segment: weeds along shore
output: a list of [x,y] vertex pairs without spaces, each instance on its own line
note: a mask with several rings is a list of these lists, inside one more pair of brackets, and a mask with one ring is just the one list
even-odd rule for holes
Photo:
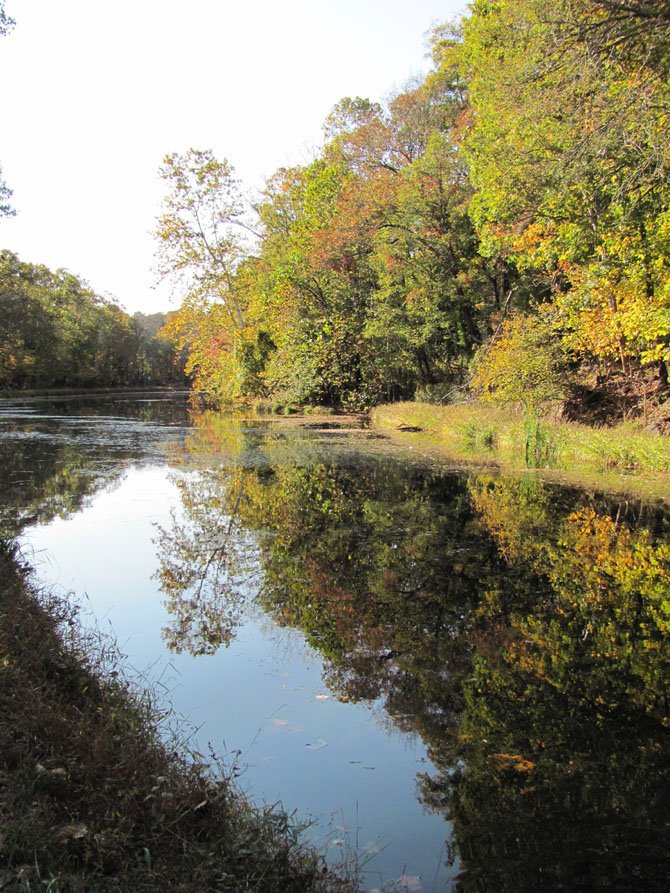
[[166,741],[162,731],[165,715],[150,692],[126,680],[116,647],[96,633],[85,630],[68,598],[38,587],[13,543],[0,542],[0,891],[75,893],[86,891],[170,891],[176,893],[195,891],[317,891],[343,893],[356,887],[328,872],[319,854],[300,842],[298,824],[280,808],[254,808],[224,777],[201,759]]
[[480,464],[496,465],[505,470],[541,469],[551,476],[578,484],[596,485],[605,489],[670,499],[670,437],[644,429],[634,423],[624,423],[608,428],[542,418],[506,408],[476,402],[441,406],[416,402],[402,402],[375,407],[370,413],[370,426],[417,448],[425,447],[452,459]]

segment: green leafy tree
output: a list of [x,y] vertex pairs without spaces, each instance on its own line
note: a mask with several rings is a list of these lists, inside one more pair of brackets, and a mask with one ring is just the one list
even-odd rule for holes
[[584,361],[617,368],[628,376],[641,364],[656,364],[663,380],[668,348],[668,274],[665,249],[669,192],[667,188],[668,129],[666,124],[670,97],[666,78],[659,75],[669,36],[662,12],[650,25],[648,4],[548,3],[544,0],[474,2],[471,16],[466,22],[462,60],[469,79],[473,121],[464,142],[475,192],[471,208],[486,254],[501,252],[537,280],[536,298],[544,302],[550,294],[563,318],[567,349]]
[[283,172],[271,182],[259,212],[264,228],[263,244],[256,270],[256,308],[277,350],[270,355],[266,375],[270,390],[282,392],[295,401],[359,407],[372,403],[378,396],[379,371],[373,350],[364,337],[364,324],[376,278],[369,262],[375,219],[358,213],[359,207],[356,176],[342,163],[319,159],[307,168]]

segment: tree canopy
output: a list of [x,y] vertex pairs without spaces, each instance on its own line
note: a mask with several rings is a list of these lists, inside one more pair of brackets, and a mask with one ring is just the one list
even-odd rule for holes
[[[217,402],[255,397],[360,408],[385,400],[443,395],[471,381],[474,355],[475,385],[496,399],[535,404],[614,380],[633,393],[665,399],[670,351],[670,213],[668,208],[670,8],[666,2],[595,0],[474,0],[464,20],[435,28],[431,42],[433,70],[382,103],[359,97],[343,97],[325,120],[323,148],[311,164],[278,170],[255,205],[255,221],[243,220],[238,188],[228,164],[203,151],[167,157],[164,172],[172,189],[157,233],[164,269],[186,271],[190,277],[178,329],[199,389]],[[193,300],[207,291],[207,302]]]
[[47,267],[23,262],[12,252],[0,250],[0,331],[4,334],[0,343],[0,388],[39,388],[61,386],[113,386],[184,382],[182,361],[174,354],[174,344],[160,332],[166,320],[161,313],[152,317],[139,313],[131,317],[116,304],[97,295],[88,285],[66,270],[51,271]]

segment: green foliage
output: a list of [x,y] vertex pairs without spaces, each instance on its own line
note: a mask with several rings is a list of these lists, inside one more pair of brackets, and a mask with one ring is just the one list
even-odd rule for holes
[[[341,100],[325,124],[328,140],[320,157],[307,167],[279,171],[269,182],[257,210],[260,223],[260,244],[232,251],[221,306],[234,294],[244,308],[245,347],[238,351],[238,335],[226,326],[227,350],[236,362],[227,359],[220,369],[204,358],[214,336],[210,311],[223,330],[224,318],[213,307],[206,314],[190,296],[181,312],[184,323],[180,340],[191,352],[189,368],[197,374],[196,387],[219,396],[277,396],[283,399],[360,409],[384,400],[412,394],[416,387],[442,381],[462,381],[475,343],[487,327],[486,310],[497,301],[493,278],[478,254],[473,229],[466,212],[469,192],[465,170],[457,155],[451,131],[463,104],[462,85],[447,77],[436,77],[394,96],[386,107],[359,98]],[[198,246],[180,254],[179,267],[199,283],[215,278],[210,257],[201,261],[202,234],[197,228],[185,226]],[[192,190],[184,169],[194,174],[208,153],[200,153],[192,165],[181,158],[166,173],[168,181],[184,181],[178,197],[182,203]],[[164,249],[176,240],[175,200],[171,192],[166,225],[157,234]],[[273,344],[272,350],[250,350],[262,331]],[[222,184],[204,186],[209,203]],[[199,208],[205,197],[198,191],[191,204]],[[199,221],[210,219],[209,205]],[[248,374],[238,367],[252,362]]]
[[[168,156],[162,171],[170,190],[157,232],[162,272],[182,279],[184,305],[176,339],[189,356],[196,387],[221,403],[257,396],[358,408],[428,392],[436,384],[447,391],[468,382],[471,359],[477,353],[475,386],[494,396],[536,409],[562,398],[564,369],[624,377],[632,389],[641,375],[657,377],[658,391],[667,390],[670,349],[669,181],[670,33],[665,2],[617,4],[606,0],[476,0],[464,20],[436,28],[430,40],[434,69],[381,104],[359,97],[341,99],[324,122],[325,146],[310,165],[279,170],[269,181],[253,217],[247,217],[231,167],[204,150]],[[516,312],[538,320],[523,334],[521,323],[500,323]],[[550,316],[554,332],[542,321]]]
[[40,388],[60,386],[116,386],[136,384],[182,382],[183,378],[179,364],[172,358],[172,344],[156,336],[157,320],[152,325],[140,314],[132,319],[116,305],[100,297],[71,273],[61,270],[54,273],[44,267],[22,262],[11,252],[3,250],[0,254],[0,330],[3,336],[0,342],[0,388]]
[[473,123],[464,140],[475,192],[471,208],[485,254],[505,253],[520,269],[532,272],[555,301],[556,315],[566,333],[565,350],[572,357],[630,373],[639,365],[666,361],[668,338],[668,287],[667,252],[658,240],[659,222],[668,211],[668,81],[661,74],[669,57],[670,31],[662,9],[652,14],[649,5],[535,0],[477,4],[466,23],[463,62],[469,81]]

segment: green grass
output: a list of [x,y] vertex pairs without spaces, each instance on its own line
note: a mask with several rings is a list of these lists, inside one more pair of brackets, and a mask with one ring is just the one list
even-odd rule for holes
[[257,891],[263,893],[354,890],[353,886],[325,871],[320,855],[300,843],[300,827],[280,808],[255,808],[237,792],[227,776],[165,737],[165,716],[150,692],[125,679],[116,649],[101,636],[83,631],[68,600],[36,588],[9,544],[0,545],[0,855],[0,889],[7,892],[48,891],[53,893],[173,891]]
[[[540,468],[561,473],[602,476],[609,487],[618,480],[623,490],[648,490],[651,483],[659,496],[670,496],[670,438],[648,431],[628,422],[612,428],[593,428],[582,424],[526,418],[521,413],[487,404],[473,402],[456,405],[440,406],[418,403],[396,403],[375,408],[370,416],[372,426],[404,439],[415,438],[413,442],[441,452],[453,458],[500,466],[511,469]],[[422,431],[413,435],[402,431],[403,426],[418,427]]]

